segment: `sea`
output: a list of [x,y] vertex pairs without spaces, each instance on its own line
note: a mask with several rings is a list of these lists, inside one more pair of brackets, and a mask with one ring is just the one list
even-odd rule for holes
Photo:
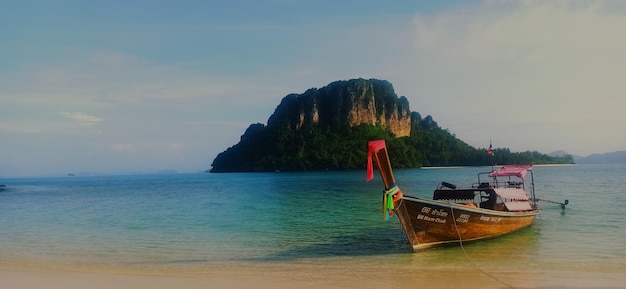
[[[496,239],[412,253],[397,218],[386,221],[381,210],[383,183],[378,175],[370,182],[366,182],[366,170],[310,172],[236,173],[212,174],[207,173],[103,176],[75,176],[32,178],[0,178],[6,188],[0,192],[0,264],[60,268],[117,268],[123,271],[174,272],[203,272],[218,268],[278,266],[335,266],[339,268],[368,268],[391,271],[424,269],[474,271],[478,274],[521,274],[529,276],[543,272],[570,272],[572,279],[579,273],[609,273],[609,279],[626,275],[626,164],[586,165],[534,166],[533,175],[537,197],[559,203],[570,201],[563,211],[558,203],[540,202],[541,213],[531,227]],[[396,180],[404,194],[428,198],[441,180],[461,186],[477,182],[478,173],[489,171],[492,167],[455,167],[451,168],[409,169],[394,170]]]

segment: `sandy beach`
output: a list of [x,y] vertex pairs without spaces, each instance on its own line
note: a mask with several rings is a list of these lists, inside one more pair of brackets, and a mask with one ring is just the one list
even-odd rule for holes
[[3,265],[0,269],[0,279],[4,288],[23,289],[46,288],[55,289],[90,288],[94,289],[117,288],[144,288],[157,289],[180,288],[322,288],[465,288],[551,288],[622,288],[626,281],[626,273],[618,270],[610,270],[606,272],[573,271],[511,272],[499,271],[490,276],[475,269],[462,270],[418,269],[393,272],[371,268],[329,265],[330,266],[294,264],[270,264],[266,265],[240,268],[227,266],[223,268],[202,269],[197,271],[173,270],[167,272],[147,271],[129,271],[125,272],[108,269],[53,269]]

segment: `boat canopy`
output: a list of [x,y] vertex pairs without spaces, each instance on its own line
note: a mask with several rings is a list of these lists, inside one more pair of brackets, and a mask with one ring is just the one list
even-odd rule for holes
[[489,175],[491,177],[497,177],[504,176],[502,177],[510,176],[514,176],[519,178],[524,179],[525,175],[526,175],[527,171],[532,169],[532,165],[505,165],[507,166],[502,166],[499,170],[491,172]]

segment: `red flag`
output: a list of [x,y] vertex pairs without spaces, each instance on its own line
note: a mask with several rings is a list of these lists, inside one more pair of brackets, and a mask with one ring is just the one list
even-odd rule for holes
[[368,144],[368,156],[367,171],[367,175],[366,180],[369,182],[372,178],[373,180],[373,171],[372,154],[384,148],[386,148],[386,145],[384,140],[378,140],[374,141],[369,141]]
[[494,152],[493,151],[491,142],[490,141],[490,145],[487,151],[487,152],[490,156],[494,156]]

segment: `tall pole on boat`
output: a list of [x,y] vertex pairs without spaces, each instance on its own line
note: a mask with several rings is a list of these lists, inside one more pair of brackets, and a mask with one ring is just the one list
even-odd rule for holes
[[[492,157],[492,171],[495,171],[495,165],[496,167],[495,159],[495,155],[492,146],[492,141],[490,138],[490,142],[489,147],[487,151],[488,155]],[[494,180],[496,180],[496,177],[494,177]]]

